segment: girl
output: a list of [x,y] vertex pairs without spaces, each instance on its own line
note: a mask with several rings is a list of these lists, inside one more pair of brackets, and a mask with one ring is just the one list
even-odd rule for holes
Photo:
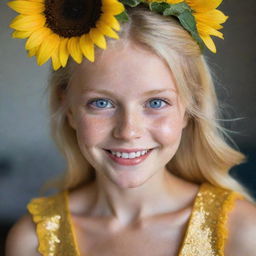
[[[218,104],[210,72],[200,49],[198,40],[182,26],[182,17],[164,16],[151,10],[146,6],[141,4],[134,7],[126,7],[129,20],[123,24],[119,33],[120,40],[108,39],[108,48],[103,51],[98,47],[95,51],[95,62],[87,60],[93,57],[89,48],[72,50],[77,45],[70,43],[67,48],[75,61],[70,60],[66,66],[61,55],[60,60],[48,53],[43,45],[37,51],[38,62],[43,62],[44,54],[51,56],[54,69],[62,68],[57,71],[53,71],[49,85],[52,129],[53,136],[67,160],[68,167],[66,175],[61,182],[60,192],[52,196],[33,199],[28,205],[29,214],[20,219],[10,232],[7,241],[6,256],[22,255],[117,256],[143,255],[156,256],[255,256],[256,214],[255,203],[244,188],[227,173],[231,167],[244,161],[244,156],[226,143],[223,136],[224,132],[218,123]],[[99,45],[104,42],[94,38],[95,31],[90,33],[92,41]],[[215,50],[208,37],[202,37],[209,48]],[[103,0],[101,10],[111,10],[106,7]],[[54,28],[47,15],[45,11],[49,27]],[[80,52],[88,58],[81,61]],[[46,10],[51,11],[49,1]]]

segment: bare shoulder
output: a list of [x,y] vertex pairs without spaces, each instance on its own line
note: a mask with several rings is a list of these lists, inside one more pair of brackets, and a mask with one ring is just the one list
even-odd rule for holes
[[234,208],[231,212],[229,217],[228,224],[229,234],[225,250],[225,255],[230,256],[239,256],[243,255],[250,256],[255,256],[255,248],[256,226],[256,204],[250,202],[246,200],[241,199],[236,201]]
[[40,254],[36,252],[37,250],[38,242],[36,234],[36,230],[35,225],[32,220],[31,216],[28,214],[19,219],[11,229],[8,234],[6,242],[6,256],[39,256]]

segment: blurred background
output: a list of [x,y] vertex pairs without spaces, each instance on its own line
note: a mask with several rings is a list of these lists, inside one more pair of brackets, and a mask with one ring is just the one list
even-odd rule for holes
[[[24,48],[25,40],[11,39],[12,30],[7,27],[16,14],[6,6],[7,1],[0,1],[0,8],[0,141],[0,255],[3,255],[3,246],[7,231],[18,218],[26,212],[26,205],[32,197],[38,197],[40,186],[50,179],[61,173],[65,166],[64,160],[57,150],[49,135],[49,122],[46,90],[49,64],[40,67],[35,64],[35,59],[27,57]],[[225,118],[235,120],[222,123],[226,128],[232,130],[230,135],[241,151],[247,155],[248,159],[247,163],[237,166],[230,171],[232,175],[250,189],[252,195],[256,198],[256,108],[256,31],[255,27],[256,19],[256,2],[252,0],[241,1],[237,0],[224,0],[220,8],[230,17],[222,30],[225,37],[224,41],[219,39],[215,40],[218,51],[216,55],[206,51],[207,59],[215,75],[217,92]]]

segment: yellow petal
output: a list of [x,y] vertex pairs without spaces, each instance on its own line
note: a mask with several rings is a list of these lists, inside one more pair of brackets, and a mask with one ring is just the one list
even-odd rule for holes
[[[168,0],[166,2],[171,4],[175,4],[185,1],[183,0]],[[155,0],[151,1],[154,2],[154,1]]]
[[46,18],[42,15],[29,15],[31,16],[23,15],[19,15],[15,18],[14,18],[10,25],[11,28],[21,31],[33,31],[38,29],[44,26],[46,21]]
[[114,3],[113,3],[109,5],[103,5],[102,7],[102,11],[105,13],[116,15],[122,13],[125,9],[123,5],[124,4],[122,4],[118,2]]
[[101,20],[109,26],[116,30],[117,31],[121,30],[120,29],[120,25],[116,18],[112,15],[104,13],[103,13],[100,18],[100,20]]
[[29,50],[28,52],[28,56],[31,57],[36,55],[38,50],[38,47],[36,47],[34,48]]
[[98,29],[94,28],[92,28],[89,33],[91,39],[98,47],[102,49],[106,49],[106,41],[104,36]]
[[223,37],[223,33],[222,33],[215,29],[202,23],[198,23],[197,26],[198,31],[201,37],[202,36],[213,35],[222,39],[224,39]]
[[84,56],[89,60],[92,62],[94,62],[95,58],[94,53],[94,45],[89,35],[87,34],[85,35],[83,35],[80,39],[80,47]]
[[64,67],[66,66],[69,55],[68,48],[67,49],[68,38],[61,38],[59,49],[59,56],[60,62],[63,68]]
[[115,39],[119,39],[119,37],[117,33],[110,28],[110,27],[100,20],[96,23],[96,26],[102,34],[103,34],[110,37]]
[[193,10],[197,12],[205,12],[210,10],[215,9],[220,5],[223,0],[186,0],[186,1]]
[[215,9],[204,13],[195,13],[194,15],[196,19],[197,23],[202,23],[212,27],[216,29],[220,29],[223,27],[219,24],[225,23],[228,18],[228,16],[224,15],[223,12],[220,11]]
[[59,50],[57,50],[59,49],[55,50],[52,56],[52,66],[55,71],[59,69],[61,67],[61,63],[59,57]]
[[24,39],[30,36],[32,32],[33,31],[15,31],[12,33],[12,37],[15,38]]
[[216,53],[216,47],[213,41],[210,36],[203,36],[201,37],[203,41],[209,50],[210,50],[214,53]]
[[67,47],[69,52],[72,57],[77,63],[81,63],[82,61],[82,52],[80,48],[79,41],[80,38],[78,37],[72,37],[68,40]]
[[38,46],[43,42],[44,38],[48,36],[48,35],[52,33],[52,32],[49,28],[43,27],[39,29],[35,31],[34,31],[28,39],[26,43],[25,48],[28,50]]
[[37,56],[37,61],[38,65],[42,65],[53,55],[54,51],[58,50],[58,45],[59,47],[60,40],[59,36],[53,33],[45,38],[38,51]]
[[123,7],[125,6],[121,3],[120,2],[119,0],[102,0],[101,3],[102,1],[102,6],[110,6],[114,4],[115,6],[115,4],[120,5],[120,3]]
[[38,2],[24,1],[12,1],[7,3],[7,5],[12,9],[19,13],[24,14],[32,15],[37,14],[39,14],[43,12],[45,8],[43,3]]

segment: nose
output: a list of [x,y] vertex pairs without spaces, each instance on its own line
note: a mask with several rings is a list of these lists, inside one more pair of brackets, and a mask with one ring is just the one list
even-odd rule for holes
[[118,117],[117,117],[113,131],[113,136],[117,139],[122,139],[128,141],[133,139],[137,139],[141,137],[143,133],[143,118],[139,114],[134,111],[127,111],[125,112],[119,113]]

